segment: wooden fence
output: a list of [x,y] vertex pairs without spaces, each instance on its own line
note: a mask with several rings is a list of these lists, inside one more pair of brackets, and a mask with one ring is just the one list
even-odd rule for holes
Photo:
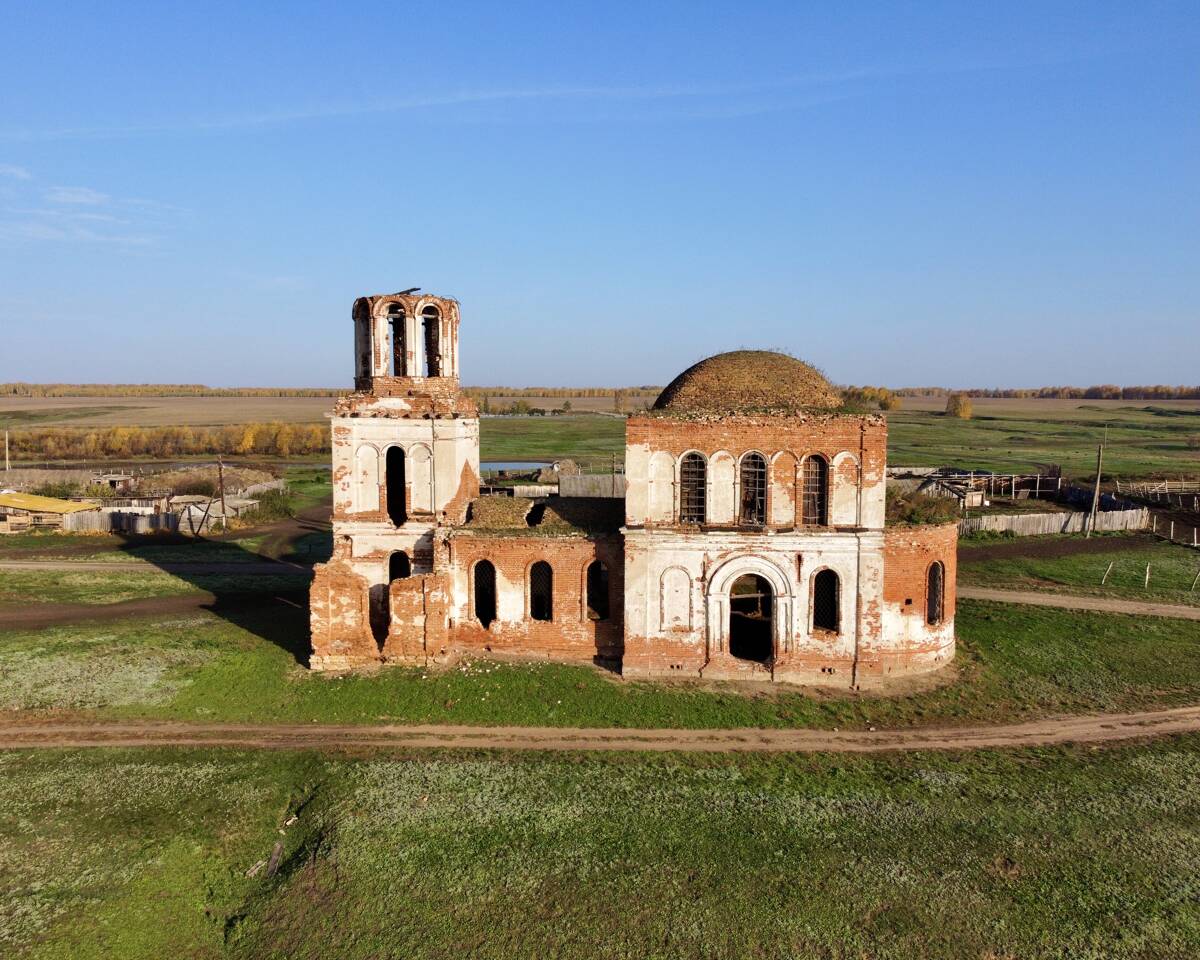
[[625,476],[618,474],[604,474],[600,475],[586,475],[564,476],[559,479],[559,495],[565,497],[620,498],[625,497],[627,482]]
[[147,534],[161,532],[179,532],[179,515],[171,513],[143,514],[128,512],[114,511],[112,512],[81,512],[64,516],[62,529],[74,532],[97,533]]
[[[963,536],[982,531],[1009,532],[1021,536],[1087,532],[1089,516],[1087,512],[1068,512],[1064,513],[1047,513],[970,517],[959,522],[959,534]],[[1146,530],[1152,525],[1151,514],[1147,508],[1099,512],[1093,530],[1101,531]]]
[[1139,481],[1125,481],[1117,480],[1116,485],[1118,493],[1156,500],[1161,498],[1164,502],[1173,495],[1200,494],[1200,480],[1181,479],[1177,480]]
[[1173,518],[1169,515],[1165,516],[1152,515],[1151,522],[1151,532],[1163,539],[1200,549],[1200,528],[1180,520]]

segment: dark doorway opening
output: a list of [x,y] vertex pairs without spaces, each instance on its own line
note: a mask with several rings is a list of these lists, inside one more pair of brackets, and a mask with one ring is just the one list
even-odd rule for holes
[[734,657],[764,664],[770,660],[773,652],[773,632],[774,598],[769,582],[758,575],[747,574],[735,581],[730,591],[729,651]]
[[407,554],[403,551],[398,551],[391,554],[389,561],[389,581],[408,578],[411,574],[411,563]]
[[530,568],[529,605],[531,619],[539,621],[551,621],[553,617],[553,571],[548,562],[539,561]]
[[601,561],[596,560],[587,567],[586,586],[587,615],[589,620],[598,621],[607,620],[610,615],[609,584],[609,574],[607,566]]
[[487,629],[496,619],[496,578],[494,565],[490,561],[482,560],[477,563],[474,569],[473,596],[474,617]]
[[394,526],[401,526],[407,519],[405,461],[404,451],[398,447],[392,447],[387,450],[385,465],[386,491],[386,503],[387,513]]
[[813,589],[813,629],[836,633],[840,632],[840,584],[838,576],[834,571],[826,569],[818,572],[814,578]]

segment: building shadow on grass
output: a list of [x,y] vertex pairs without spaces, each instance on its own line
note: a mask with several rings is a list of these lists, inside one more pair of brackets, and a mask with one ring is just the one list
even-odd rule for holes
[[122,552],[193,586],[198,592],[179,597],[167,597],[143,603],[147,610],[161,609],[162,613],[181,613],[192,610],[209,612],[235,626],[288,652],[299,665],[307,667],[311,650],[309,623],[309,589],[313,564],[327,560],[333,547],[330,523],[310,516],[270,527],[262,539],[276,556],[267,556],[234,539],[237,535],[215,537],[122,535]]

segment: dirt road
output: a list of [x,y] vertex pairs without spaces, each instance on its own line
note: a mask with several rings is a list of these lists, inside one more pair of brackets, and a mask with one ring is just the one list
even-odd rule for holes
[[264,724],[94,721],[48,722],[0,721],[0,749],[118,747],[230,747],[255,749],[386,750],[418,748],[564,751],[869,753],[926,750],[951,751],[1045,746],[1072,743],[1106,743],[1200,731],[1200,705],[1140,713],[1045,719],[1011,725],[866,731],[750,729],[706,730],[513,727],[477,727],[448,725],[376,726],[313,724]]
[[229,574],[295,576],[312,577],[312,567],[285,561],[208,562],[202,561],[160,562],[125,560],[101,561],[61,560],[12,560],[0,561],[0,570],[96,572],[137,572],[148,573],[161,572],[179,574]]
[[1175,605],[1156,602],[1124,600],[1111,598],[1074,596],[1033,591],[1007,590],[960,585],[957,590],[957,598],[981,600],[1078,610],[1121,613],[1183,619],[1200,620],[1200,606]]

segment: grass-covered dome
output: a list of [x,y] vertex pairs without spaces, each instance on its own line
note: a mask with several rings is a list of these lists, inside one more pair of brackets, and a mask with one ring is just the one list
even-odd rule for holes
[[839,393],[815,367],[782,353],[758,350],[739,350],[715,355],[699,362],[676,377],[660,394],[653,409],[669,415],[690,416],[712,416],[765,413],[787,414],[811,410],[833,410],[843,405]]

